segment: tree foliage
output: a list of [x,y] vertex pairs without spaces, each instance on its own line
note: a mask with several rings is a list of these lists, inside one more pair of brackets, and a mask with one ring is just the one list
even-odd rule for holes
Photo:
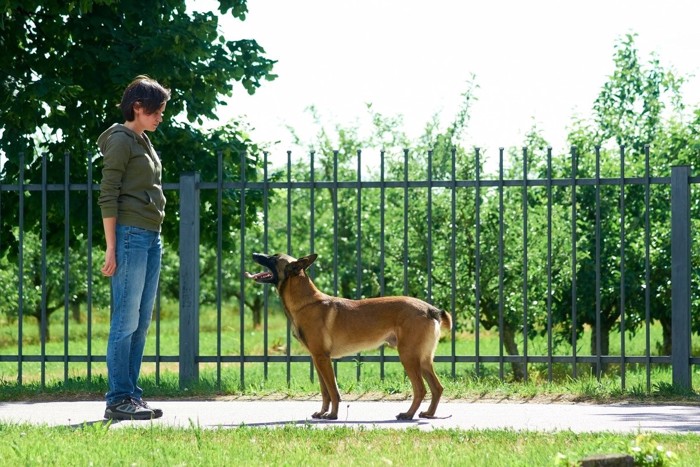
[[[218,17],[212,12],[187,12],[185,1],[156,1],[146,4],[134,0],[32,1],[13,1],[5,0],[0,11],[0,61],[3,65],[0,77],[0,144],[7,159],[2,172],[4,183],[17,181],[19,154],[24,154],[27,165],[27,183],[39,181],[39,156],[47,153],[49,161],[49,183],[63,182],[63,153],[71,153],[71,179],[86,180],[89,153],[97,154],[96,137],[110,125],[123,120],[117,106],[126,85],[138,74],[147,74],[159,80],[174,92],[167,109],[168,118],[152,138],[164,161],[164,181],[177,181],[181,171],[196,169],[212,180],[216,174],[215,150],[224,146],[241,150],[256,148],[240,129],[216,133],[213,138],[191,124],[217,118],[217,108],[224,103],[222,97],[232,95],[236,80],[251,94],[266,80],[273,79],[272,68],[274,62],[264,56],[264,50],[253,40],[228,41],[218,32]],[[247,10],[245,0],[220,1],[220,12],[244,19]],[[73,225],[82,230],[86,208],[77,201]],[[2,249],[12,244],[8,231],[3,230]],[[35,225],[38,219],[29,211],[27,220],[28,226]],[[17,210],[7,208],[10,223]],[[238,160],[229,165],[236,171]]]
[[[329,266],[317,261],[316,268],[324,268],[321,280],[332,280],[331,259],[342,266],[338,272],[336,292],[349,298],[382,294],[412,294],[449,308],[454,293],[455,324],[459,330],[478,330],[479,326],[501,332],[503,349],[509,355],[538,352],[524,347],[536,335],[552,336],[553,349],[560,345],[580,351],[580,340],[585,328],[593,329],[588,355],[608,355],[614,329],[624,329],[626,337],[642,330],[646,317],[645,193],[643,184],[589,186],[520,187],[511,185],[500,188],[480,188],[478,196],[480,207],[477,217],[475,188],[459,188],[452,220],[450,190],[396,187],[386,189],[383,213],[374,208],[381,203],[374,191],[339,190],[338,198],[319,196],[315,201],[317,228],[314,232],[317,251]],[[697,160],[698,113],[686,116],[681,95],[682,77],[663,67],[656,56],[642,64],[631,34],[615,44],[612,72],[592,106],[592,118],[575,121],[569,136],[573,151],[555,155],[535,127],[527,135],[522,149],[508,149],[502,175],[506,180],[545,179],[644,177],[649,153],[651,176],[668,175],[672,164]],[[356,162],[360,149],[398,141],[410,150],[388,151],[382,173],[388,181],[475,180],[480,161],[455,138],[469,122],[468,93],[463,110],[446,130],[438,132],[439,120],[433,119],[417,142],[410,142],[400,131],[400,119],[374,115],[375,133],[364,140],[356,128],[320,129],[317,139],[317,161],[325,180],[357,180]],[[670,230],[667,187],[652,186],[650,196],[650,315],[662,323],[665,338],[658,353],[670,353]],[[310,229],[307,212],[302,209],[292,221],[292,246],[309,244]],[[293,172],[304,181],[311,167],[300,161]],[[523,378],[525,366],[513,363],[513,376]],[[450,166],[453,153],[458,164],[454,176]],[[337,224],[338,245],[331,237]],[[698,316],[693,318],[694,329],[698,328]],[[449,249],[454,235],[456,250]],[[479,238],[474,234],[477,223],[480,228]]]
[[[124,121],[118,107],[124,87],[137,75],[148,74],[173,91],[166,110],[166,119],[151,138],[163,161],[164,182],[178,182],[181,172],[197,170],[204,180],[216,180],[218,176],[217,152],[223,153],[223,176],[225,180],[238,179],[242,169],[252,178],[258,165],[260,149],[247,135],[245,123],[232,123],[205,132],[199,125],[206,120],[217,120],[218,109],[240,86],[252,95],[265,81],[276,78],[272,71],[274,63],[254,39],[227,40],[218,29],[218,16],[213,12],[190,12],[186,0],[158,0],[146,3],[134,0],[87,0],[75,1],[1,0],[0,7],[0,152],[5,158],[0,175],[3,184],[16,184],[20,173],[20,156],[24,157],[23,171],[25,184],[42,182],[42,164],[46,164],[46,183],[64,183],[65,154],[69,155],[70,183],[86,183],[91,165],[94,183],[99,183],[101,164],[96,139],[112,123]],[[85,192],[72,192],[70,202],[70,238],[65,240],[63,233],[66,208],[61,197],[49,197],[47,204],[47,254],[62,255],[64,240],[69,241],[71,250],[78,249],[87,229],[88,199]],[[225,245],[231,246],[228,233],[236,231],[240,223],[238,211],[240,193],[226,190],[223,203]],[[24,229],[37,232],[42,222],[41,196],[25,192]],[[209,192],[203,196],[202,238],[214,245],[216,201]],[[163,230],[165,242],[176,242],[178,194],[167,190],[168,204]],[[2,193],[2,225],[19,225],[19,192]],[[0,258],[7,253],[13,263],[18,258],[16,229],[3,229],[0,233]],[[244,20],[247,12],[246,0],[219,0],[219,13]],[[96,245],[102,244],[101,219],[95,196],[93,200],[93,239]],[[261,196],[254,193],[247,198],[246,209],[253,213],[261,203]]]
[[[681,90],[684,79],[662,65],[655,55],[645,64],[640,60],[634,34],[627,34],[616,43],[613,56],[614,70],[602,87],[593,105],[592,120],[575,122],[568,141],[577,148],[576,163],[579,177],[640,177],[670,175],[671,166],[698,160],[697,123],[686,115]],[[594,330],[590,344],[591,354],[609,353],[609,335],[613,327],[623,325],[628,333],[639,331],[646,318],[646,253],[644,243],[646,236],[646,194],[644,185],[631,185],[623,187],[581,187],[577,195],[581,259],[578,268],[578,333],[587,324]],[[671,284],[669,187],[651,187],[649,201],[649,269],[650,277],[649,298],[651,318],[660,320],[664,331],[664,341],[659,352],[670,355]],[[597,224],[601,230],[600,238],[596,238],[594,228]],[[560,309],[565,316],[568,312],[567,305],[562,303]],[[621,241],[624,233],[625,251],[623,257]],[[700,325],[696,315],[693,319],[696,330]]]

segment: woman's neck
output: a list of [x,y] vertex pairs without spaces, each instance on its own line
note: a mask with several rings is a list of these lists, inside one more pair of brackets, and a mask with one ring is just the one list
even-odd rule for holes
[[137,124],[135,120],[133,121],[127,121],[124,123],[124,127],[125,126],[136,133],[141,136],[143,136],[143,128],[140,128]]

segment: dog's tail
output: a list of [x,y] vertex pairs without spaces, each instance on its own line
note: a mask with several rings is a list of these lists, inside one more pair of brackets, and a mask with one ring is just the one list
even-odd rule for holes
[[451,314],[444,310],[440,310],[440,320],[441,326],[447,329],[451,329],[452,327],[452,319]]
[[452,319],[451,315],[447,311],[436,308],[430,308],[430,317],[434,319],[440,323],[442,327],[448,329],[452,329]]

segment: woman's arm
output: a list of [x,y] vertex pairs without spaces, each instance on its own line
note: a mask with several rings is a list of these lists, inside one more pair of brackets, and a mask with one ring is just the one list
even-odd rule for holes
[[104,217],[103,223],[106,242],[105,259],[104,264],[101,270],[104,276],[110,277],[115,273],[117,265],[116,258],[116,217]]

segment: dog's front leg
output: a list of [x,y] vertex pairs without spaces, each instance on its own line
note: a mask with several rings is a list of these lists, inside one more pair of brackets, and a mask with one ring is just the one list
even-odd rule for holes
[[[312,359],[318,373],[321,389],[323,402],[321,410],[313,414],[311,418],[336,420],[340,401],[340,397],[330,357],[326,355],[312,355]],[[331,408],[330,412],[327,410]]]
[[312,414],[312,418],[317,419],[325,418],[324,417],[328,412],[330,405],[330,397],[327,386],[322,375],[317,362],[317,359],[312,357],[312,360],[317,372],[321,391],[322,401],[322,406],[321,410]]

